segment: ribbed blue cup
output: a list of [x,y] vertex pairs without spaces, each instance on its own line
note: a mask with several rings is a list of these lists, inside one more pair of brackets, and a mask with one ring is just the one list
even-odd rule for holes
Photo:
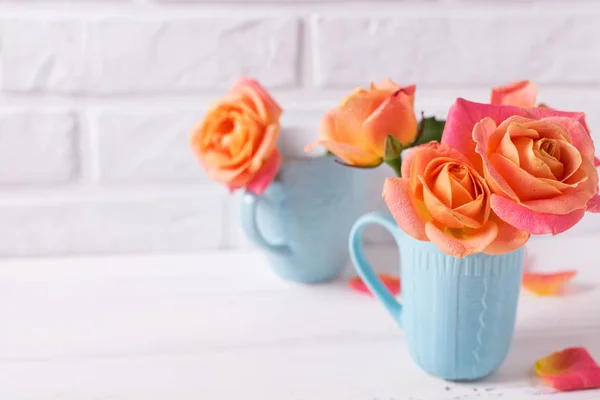
[[365,211],[368,179],[369,175],[367,171],[344,167],[334,162],[333,157],[322,156],[313,158],[285,158],[276,179],[260,197],[248,191],[244,194],[240,210],[243,229],[252,242],[265,251],[270,265],[279,276],[287,280],[302,283],[317,283],[334,279],[343,271],[348,262],[347,237],[354,222]]
[[[524,258],[524,248],[502,255],[475,254],[461,259],[450,256],[442,252],[431,242],[418,241],[407,235],[399,228],[391,216],[381,213],[369,213],[357,220],[350,234],[350,254],[356,270],[369,288],[384,305],[404,331],[411,356],[422,369],[431,374],[447,380],[474,380],[487,376],[502,364],[508,352],[512,339],[516,316]],[[393,236],[400,248],[402,299],[400,304],[384,286],[365,257],[361,238],[364,228],[370,224],[379,225],[387,229]]]

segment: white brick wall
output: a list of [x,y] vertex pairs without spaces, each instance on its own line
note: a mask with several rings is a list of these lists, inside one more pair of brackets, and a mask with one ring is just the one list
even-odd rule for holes
[[206,184],[208,179],[201,169],[189,146],[190,127],[197,123],[202,113],[197,110],[169,110],[147,108],[149,109],[124,111],[118,110],[102,110],[90,113],[90,117],[97,154],[96,170],[99,182],[110,184],[114,183],[131,184],[142,183],[153,184]]
[[241,73],[253,76],[270,87],[284,87],[296,84],[298,35],[297,20],[289,18],[211,18],[199,16],[195,18],[149,16],[141,19],[136,17],[132,7],[132,15],[96,20],[81,18],[55,18],[49,20],[38,18],[11,18],[0,21],[0,30],[3,46],[2,57],[4,86],[7,91],[24,92],[40,91],[53,93],[114,94],[151,93],[197,93],[205,90],[226,88],[228,82]]
[[[201,119],[206,105],[221,94],[239,74],[251,75],[264,83],[286,109],[284,121],[288,134],[315,134],[320,114],[355,86],[389,76],[402,83],[417,83],[417,109],[443,117],[455,96],[486,102],[490,86],[528,77],[541,85],[540,100],[559,108],[586,111],[595,138],[600,144],[600,4],[594,1],[547,1],[399,0],[360,1],[264,0],[122,0],[52,1],[0,0],[0,256],[34,256],[87,253],[200,251],[248,246],[238,230],[237,199],[206,179],[188,147],[189,128]],[[382,207],[379,193],[387,169],[374,171],[372,208]],[[600,219],[588,217],[570,236],[600,232]],[[371,237],[376,241],[388,239],[380,231]]]
[[78,167],[77,140],[77,118],[74,113],[66,111],[61,112],[39,111],[32,109],[11,110],[7,108],[0,110],[0,184],[9,187],[13,185],[39,185],[60,183],[68,181],[76,176]]

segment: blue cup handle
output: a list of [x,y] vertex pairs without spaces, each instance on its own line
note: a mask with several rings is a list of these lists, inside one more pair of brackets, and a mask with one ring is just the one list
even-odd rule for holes
[[241,208],[240,213],[242,226],[247,236],[259,247],[268,252],[283,255],[287,255],[291,254],[290,248],[286,245],[269,243],[261,233],[257,223],[256,217],[258,204],[261,202],[261,196],[255,194],[249,191],[245,191],[242,198]]
[[381,226],[390,232],[399,246],[399,229],[391,215],[378,212],[372,212],[364,215],[357,220],[351,230],[349,240],[349,249],[352,261],[359,275],[373,294],[380,300],[391,315],[399,324],[402,328],[402,317],[403,307],[384,285],[377,275],[367,259],[364,250],[362,239],[362,235],[365,228],[370,224],[375,224]]

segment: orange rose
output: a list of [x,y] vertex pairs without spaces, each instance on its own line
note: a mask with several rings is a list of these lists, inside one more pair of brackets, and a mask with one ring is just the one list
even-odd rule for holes
[[376,84],[371,84],[370,90],[357,89],[343,100],[340,106],[326,113],[321,121],[320,132],[321,140],[307,146],[307,152],[319,143],[350,165],[363,167],[376,166],[382,163],[385,151],[386,140],[388,135],[394,136],[404,145],[408,145],[415,139],[417,132],[417,121],[414,111],[414,96],[416,88],[413,84],[404,88],[388,79]]
[[402,166],[402,178],[387,178],[383,190],[383,197],[395,220],[405,232],[418,240],[434,242],[442,251],[455,257],[461,257],[480,252],[491,254],[500,254],[512,251],[522,246],[529,239],[529,234],[518,230],[499,219],[491,210],[490,205],[491,192],[485,180],[473,167],[464,155],[447,145],[433,142],[416,147],[408,152]]
[[241,78],[225,97],[210,108],[202,124],[194,132],[192,138],[192,146],[209,176],[215,181],[226,184],[232,191],[243,187],[258,194],[262,193],[275,177],[281,162],[281,157],[276,145],[280,130],[279,120],[282,110],[263,87],[258,82],[245,78]]
[[588,133],[577,120],[563,117],[552,117],[536,120],[524,117],[514,116],[507,119],[497,126],[493,119],[487,118],[476,124],[473,130],[473,138],[477,144],[476,150],[482,157],[485,175],[497,196],[493,200],[494,208],[503,219],[532,233],[540,234],[549,233],[558,234],[570,228],[583,217],[588,202],[594,195],[598,187],[598,175],[593,165],[594,144]]
[[491,207],[498,217],[519,229],[535,234],[558,234],[569,229],[582,219],[586,211],[596,212],[597,196],[599,177],[594,165],[594,144],[588,131],[583,113],[564,112],[547,108],[522,108],[499,105],[481,104],[459,99],[450,109],[441,142],[451,145],[469,158],[470,162],[484,175],[493,193],[491,197]]
[[504,86],[493,88],[491,94],[491,104],[506,105],[511,105],[521,107],[534,107],[536,103],[537,91],[536,85],[533,82],[524,80],[525,81],[518,81]]

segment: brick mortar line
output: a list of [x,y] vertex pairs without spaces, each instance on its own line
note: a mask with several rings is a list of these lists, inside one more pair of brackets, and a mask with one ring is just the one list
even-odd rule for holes
[[578,4],[578,8],[573,10],[572,3],[564,0],[554,0],[549,8],[547,2],[524,2],[500,3],[490,0],[479,3],[472,0],[459,0],[452,2],[433,0],[421,2],[414,0],[395,1],[391,0],[380,0],[376,2],[343,0],[320,3],[315,1],[297,2],[288,1],[263,2],[207,2],[197,1],[132,3],[134,2],[94,2],[73,4],[64,2],[32,3],[0,2],[0,7],[4,8],[0,19],[21,18],[40,18],[45,19],[76,18],[94,20],[110,17],[139,19],[150,18],[178,18],[251,17],[288,16],[306,17],[321,15],[329,17],[351,17],[394,18],[389,12],[403,11],[402,17],[455,18],[508,15],[521,15],[542,14],[548,16],[573,16],[589,16],[590,12],[600,12],[598,4],[591,0]]
[[[164,106],[164,102],[177,107],[194,109],[203,107],[226,93],[227,87],[219,89],[181,93],[168,92],[162,93],[148,93],[134,92],[121,94],[101,95],[95,94],[77,95],[59,94],[51,91],[43,92],[3,92],[0,88],[0,107],[7,109],[34,108],[43,107],[47,109],[63,110],[67,108],[90,109],[97,108],[146,107],[151,108]],[[291,103],[296,107],[304,108],[303,103],[311,105],[318,101],[328,104],[330,99],[337,99],[352,90],[357,85],[349,85],[344,88],[331,88],[321,89],[314,87],[301,87],[290,89],[268,89],[275,98],[291,99]],[[446,86],[430,86],[414,82],[417,86],[417,96],[429,100],[443,99],[461,94],[476,95],[487,94],[493,85],[503,82],[491,82],[487,85],[466,85],[454,84]],[[553,96],[567,95],[572,96],[582,95],[591,97],[600,96],[600,76],[597,83],[543,83],[537,82],[539,87],[544,93]],[[364,86],[371,80],[365,78]]]
[[206,197],[223,199],[229,202],[227,193],[212,185],[203,185],[187,185],[187,187],[180,187],[173,191],[164,192],[164,186],[159,186],[152,188],[146,187],[136,193],[132,188],[125,190],[116,188],[93,192],[87,191],[65,191],[46,189],[33,190],[29,192],[21,192],[1,193],[0,207],[47,206],[69,204],[84,204],[93,203],[108,204],[138,202],[166,201],[205,198]]

